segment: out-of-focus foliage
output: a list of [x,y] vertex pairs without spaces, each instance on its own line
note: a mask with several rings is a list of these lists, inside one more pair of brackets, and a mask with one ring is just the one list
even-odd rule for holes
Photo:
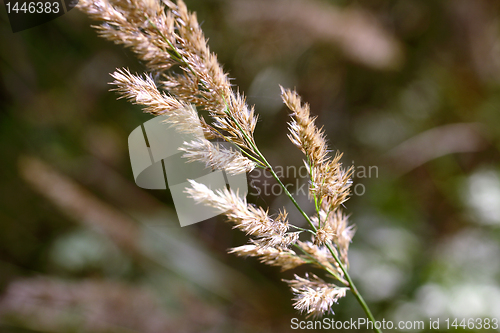
[[[287,115],[279,97],[279,86],[296,87],[323,125],[333,150],[344,151],[344,164],[355,163],[355,193],[345,206],[357,228],[350,256],[352,274],[377,317],[389,320],[424,320],[428,331],[428,318],[500,318],[500,4],[497,0],[452,1],[416,0],[301,1],[187,0],[188,7],[196,12],[213,50],[261,116],[255,138],[273,165],[301,167],[300,154],[286,138]],[[217,218],[184,228],[179,228],[169,191],[144,191],[134,185],[127,150],[127,134],[149,118],[137,107],[116,99],[116,95],[108,91],[109,73],[122,66],[141,73],[143,69],[131,53],[98,38],[84,15],[75,10],[52,22],[13,35],[2,8],[0,27],[0,147],[2,163],[0,177],[0,328],[1,332],[290,332],[290,319],[299,316],[292,309],[290,292],[280,280],[279,270],[226,254],[227,248],[244,244],[244,237]],[[249,200],[275,208],[288,204],[285,197],[273,196],[270,179],[255,172],[248,177],[263,194],[257,198],[252,190]],[[336,321],[364,316],[351,294],[334,308]],[[298,191],[301,183],[285,172],[282,177]],[[301,219],[290,206],[291,219]]]

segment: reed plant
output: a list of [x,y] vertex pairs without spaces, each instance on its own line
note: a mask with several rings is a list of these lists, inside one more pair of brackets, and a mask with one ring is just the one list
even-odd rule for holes
[[[256,257],[264,264],[280,267],[283,272],[304,265],[309,265],[324,273],[324,278],[310,273],[286,281],[294,294],[294,307],[308,316],[318,317],[333,312],[332,306],[349,291],[356,297],[369,319],[375,324],[374,317],[349,275],[348,249],[355,230],[348,222],[348,217],[343,211],[343,204],[349,198],[352,169],[343,167],[340,153],[331,156],[323,130],[316,125],[308,104],[304,103],[296,92],[282,87],[280,96],[290,111],[289,139],[303,154],[309,177],[309,198],[316,209],[313,217],[307,214],[284,185],[269,162],[259,149],[254,138],[257,116],[240,91],[233,89],[229,78],[210,49],[194,13],[189,12],[182,0],[175,3],[167,0],[79,0],[78,8],[101,23],[95,27],[102,37],[131,49],[148,69],[143,75],[132,74],[128,69],[119,69],[112,74],[114,90],[133,103],[142,105],[147,113],[166,116],[168,122],[181,132],[204,134],[199,139],[184,143],[181,149],[189,161],[200,161],[214,169],[221,169],[233,174],[248,172],[260,167],[272,175],[307,222],[308,228],[293,225],[285,208],[273,215],[265,208],[252,205],[231,189],[214,190],[191,179],[186,192],[196,201],[220,210],[235,227],[250,236],[248,244],[233,248],[228,251],[239,256]],[[213,140],[230,142],[232,148],[224,148]]]

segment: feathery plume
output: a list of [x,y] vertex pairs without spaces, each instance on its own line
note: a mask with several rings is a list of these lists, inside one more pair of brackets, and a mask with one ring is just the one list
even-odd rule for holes
[[280,86],[283,101],[292,112],[293,119],[289,122],[289,127],[290,133],[288,136],[293,144],[297,146],[306,156],[310,165],[317,165],[321,163],[326,159],[328,152],[326,141],[322,130],[317,128],[314,123],[315,117],[310,117],[310,108],[307,103],[303,104],[301,103],[301,99],[297,93]]
[[261,247],[267,247],[286,248],[299,238],[295,235],[287,233],[289,226],[286,217],[286,213],[282,213],[274,220],[260,207],[255,207],[249,204],[235,193],[231,190],[226,189],[213,191],[206,186],[193,180],[189,180],[191,187],[186,189],[186,193],[198,203],[203,203],[216,209],[225,214],[229,221],[233,222],[237,228],[245,232],[246,234],[258,237],[257,241]]
[[245,157],[238,151],[226,148],[218,143],[213,143],[203,138],[199,138],[196,140],[186,142],[178,149],[185,152],[183,157],[188,159],[189,162],[200,161],[204,163],[208,167],[213,169],[224,170],[232,174],[238,174],[252,171],[256,167],[256,163]]
[[307,317],[318,317],[327,313],[334,313],[332,307],[339,299],[345,296],[348,288],[335,286],[337,285],[327,283],[315,275],[306,273],[305,278],[295,275],[293,280],[285,280],[290,286],[295,295],[294,300],[295,300],[294,307],[299,311],[307,313]]
[[290,133],[288,136],[293,144],[299,148],[306,156],[306,163],[311,179],[310,194],[316,198],[320,202],[326,199],[330,206],[330,210],[334,210],[348,199],[351,182],[350,177],[352,173],[352,168],[346,171],[342,167],[340,160],[342,154],[337,153],[333,159],[328,158],[328,147],[322,129],[318,129],[314,123],[316,118],[310,116],[310,109],[308,104],[302,104],[299,95],[295,92],[281,87],[282,99],[287,106],[292,112],[293,119],[289,122],[289,129]]
[[[334,244],[340,253],[342,261],[347,267],[349,266],[348,257],[347,255],[350,243],[355,232],[355,227],[348,225],[348,217],[339,209],[333,212],[327,213],[324,209],[320,209],[319,217],[313,217],[312,220],[318,227],[316,234],[314,237],[314,245],[320,246],[326,244]],[[319,220],[324,222],[319,226]]]
[[214,137],[212,128],[201,118],[198,118],[198,114],[195,108],[190,104],[171,96],[169,96],[159,91],[155,83],[151,77],[146,75],[143,77],[131,74],[127,69],[119,69],[110,75],[115,79],[111,84],[117,86],[111,91],[117,91],[121,96],[118,98],[125,98],[133,103],[145,106],[144,111],[156,116],[161,115],[167,116],[166,122],[174,126],[179,133],[193,134],[200,136],[208,136],[210,139]]
[[131,74],[128,69],[122,69],[116,71],[111,75],[115,80],[111,83],[117,87],[111,90],[116,91],[121,95],[119,98],[125,98],[135,104],[146,105],[145,112],[155,115],[161,115],[175,110],[188,108],[189,104],[160,92],[152,78],[148,76],[143,77]]
[[345,170],[340,162],[342,155],[341,153],[337,153],[332,160],[330,159],[318,165],[313,166],[312,179],[312,184],[310,190],[319,200],[321,202],[329,207],[329,211],[332,211],[336,209],[346,201],[348,200],[352,183],[351,177],[353,170],[353,166],[346,170]]
[[174,35],[174,21],[172,15],[166,15],[160,2],[151,0],[145,1],[138,0],[120,1],[96,0],[80,0],[77,7],[88,14],[93,20],[105,22],[98,26],[93,26],[97,29],[100,36],[129,48],[144,62],[150,71],[162,71],[167,70],[177,63],[171,53],[166,52],[171,44],[175,42]]
[[[314,258],[315,262],[314,261],[313,265],[319,268],[326,268],[332,272],[336,273],[338,279],[343,283],[345,283],[344,274],[330,252],[329,249],[324,246],[319,246],[310,241],[300,241],[300,239],[297,243],[300,247],[309,257]],[[336,248],[332,246],[332,250],[337,252]]]
[[250,257],[259,257],[260,262],[268,265],[281,267],[281,271],[289,270],[304,264],[308,263],[308,261],[297,255],[293,250],[287,249],[279,249],[272,247],[262,247],[254,243],[241,246],[230,249],[228,253],[233,253],[239,256]]

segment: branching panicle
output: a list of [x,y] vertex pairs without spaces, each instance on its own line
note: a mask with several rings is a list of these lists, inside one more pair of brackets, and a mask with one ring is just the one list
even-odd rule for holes
[[[308,264],[320,269],[332,279],[338,281],[343,288],[310,274],[287,281],[295,295],[295,308],[311,317],[333,312],[332,306],[350,290],[358,300],[372,322],[374,318],[352,281],[347,271],[349,264],[347,253],[355,230],[339,207],[348,199],[353,169],[344,169],[340,161],[342,154],[337,153],[331,158],[323,129],[315,125],[316,118],[311,116],[309,105],[303,104],[297,92],[281,88],[282,100],[292,112],[288,137],[305,155],[305,163],[310,177],[309,196],[317,211],[314,217],[308,216],[282,182],[257,146],[253,135],[257,121],[253,107],[249,107],[243,94],[232,89],[229,78],[219,63],[215,54],[211,52],[195,14],[189,12],[183,1],[155,0],[80,0],[78,7],[92,18],[102,23],[96,28],[102,37],[130,48],[147,67],[149,73],[141,76],[132,74],[124,68],[112,74],[114,89],[124,98],[143,106],[144,111],[156,116],[165,116],[167,122],[181,133],[196,134],[196,139],[184,143],[180,149],[188,161],[200,161],[210,168],[224,170],[232,174],[248,172],[258,166],[269,171],[309,224],[310,230],[289,223],[289,217],[284,209],[276,216],[269,215],[268,210],[250,204],[236,192],[226,188],[215,190],[190,179],[186,192],[195,202],[209,206],[226,215],[227,219],[251,238],[249,244],[233,248],[228,251],[239,256],[257,257],[263,263],[279,267],[284,271]],[[221,139],[231,144],[231,149],[210,140],[216,138]],[[207,123],[196,109],[206,111],[210,117]],[[312,236],[310,241],[302,241],[298,238],[308,232]],[[159,88],[153,77],[159,77]]]

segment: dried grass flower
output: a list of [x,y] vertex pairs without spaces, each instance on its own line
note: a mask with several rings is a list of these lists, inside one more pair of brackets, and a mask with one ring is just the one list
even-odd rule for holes
[[[185,191],[195,202],[209,206],[224,214],[231,223],[250,237],[249,244],[233,248],[228,251],[239,256],[256,257],[263,263],[287,270],[306,265],[322,270],[330,278],[339,282],[339,286],[310,274],[287,281],[294,294],[294,307],[312,317],[334,312],[331,307],[350,290],[358,300],[372,323],[374,318],[348,274],[348,250],[354,231],[341,207],[349,197],[353,169],[342,167],[340,152],[331,157],[323,129],[317,127],[309,107],[295,91],[281,88],[281,97],[292,113],[289,128],[291,142],[303,152],[310,180],[309,197],[314,204],[316,213],[313,217],[308,216],[282,182],[255,142],[254,133],[257,120],[253,107],[247,105],[243,94],[233,89],[229,78],[208,46],[195,14],[189,12],[183,1],[155,0],[80,0],[78,7],[92,18],[102,22],[96,28],[102,37],[130,48],[147,67],[148,73],[144,75],[134,75],[124,68],[112,74],[114,89],[120,96],[144,107],[144,111],[154,115],[163,115],[179,132],[197,134],[198,139],[187,142],[180,148],[188,161],[202,161],[208,168],[225,170],[232,174],[248,172],[259,166],[270,173],[309,224],[309,228],[302,228],[290,222],[287,212],[283,209],[273,216],[268,210],[251,204],[237,192],[226,188],[214,190],[191,179]],[[215,138],[231,144],[229,148],[211,140]],[[307,234],[311,236],[310,240],[299,240]],[[201,112],[209,116],[206,121]]]
[[186,152],[183,155],[189,162],[200,161],[210,168],[220,170],[224,170],[231,174],[238,174],[252,171],[256,167],[256,163],[245,157],[238,151],[210,141],[201,136],[199,139],[184,143],[179,149],[180,150]]
[[305,278],[300,277],[296,275],[294,279],[286,281],[290,286],[295,295],[294,300],[294,307],[298,310],[307,314],[307,317],[318,317],[328,313],[334,313],[332,308],[333,304],[337,303],[339,299],[345,296],[348,288],[343,287],[339,287],[333,284],[328,283],[313,274],[310,275],[306,273]]
[[271,247],[280,249],[288,247],[297,241],[298,237],[298,233],[288,233],[289,227],[286,212],[282,212],[274,219],[270,217],[267,211],[260,207],[256,207],[248,203],[236,193],[231,190],[226,189],[213,191],[206,186],[193,180],[189,180],[191,187],[185,190],[196,202],[201,203],[214,208],[225,214],[229,221],[234,223],[235,227],[243,231],[248,235],[255,236],[255,243],[262,248]]
[[293,250],[287,249],[279,249],[272,247],[263,247],[258,244],[249,244],[237,247],[229,249],[229,253],[234,253],[239,256],[250,257],[259,257],[261,262],[268,265],[280,267],[282,271],[293,269],[301,265],[309,263],[307,262],[309,261],[296,254]]

